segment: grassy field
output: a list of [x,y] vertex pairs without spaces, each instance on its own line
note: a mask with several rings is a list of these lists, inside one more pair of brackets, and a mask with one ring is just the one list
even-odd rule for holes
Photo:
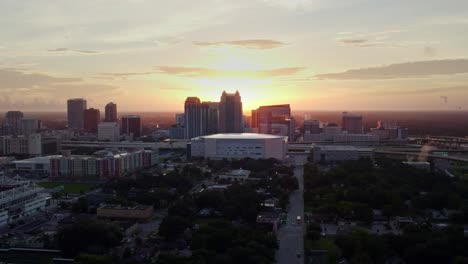
[[75,194],[80,194],[80,193],[89,191],[95,188],[96,186],[95,184],[75,183],[66,183],[46,182],[42,182],[44,183],[39,183],[38,185],[45,188],[54,188],[60,186],[64,186],[64,193]]

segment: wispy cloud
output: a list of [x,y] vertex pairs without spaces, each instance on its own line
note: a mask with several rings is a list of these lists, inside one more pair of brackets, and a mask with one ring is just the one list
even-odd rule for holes
[[94,54],[99,53],[98,51],[88,50],[77,50],[66,48],[56,48],[54,49],[50,49],[46,50],[49,52],[60,53],[79,53],[90,54]]
[[34,73],[19,69],[4,68],[0,68],[0,109],[16,108],[27,109],[57,109],[67,98],[88,95],[91,97],[100,98],[103,96],[118,96],[122,94],[121,88],[111,85],[85,82],[82,78],[68,77],[57,77],[53,75],[45,73]]
[[384,66],[355,69],[351,69],[343,72],[320,74],[315,76],[315,78],[320,79],[343,80],[359,80],[382,79],[392,79],[405,78],[422,77],[442,75],[450,75],[468,73],[468,59],[453,59],[449,60],[439,60],[421,61],[392,64]]
[[378,46],[382,47],[386,46],[387,47],[399,47],[403,44],[389,41],[388,39],[393,35],[402,32],[399,30],[388,30],[386,31],[366,33],[341,32],[337,34],[336,42],[341,45],[365,48],[368,47],[378,47]]
[[130,76],[134,76],[149,75],[157,73],[155,72],[147,71],[149,72],[125,72],[107,73],[101,73],[101,75],[106,76],[124,77]]
[[241,48],[258,49],[270,49],[277,48],[283,46],[288,45],[287,43],[275,40],[267,39],[247,39],[243,40],[224,41],[204,42],[193,42],[194,45],[201,46],[232,46]]
[[264,78],[284,76],[295,74],[305,69],[302,67],[298,67],[280,68],[260,70],[224,70],[208,68],[198,67],[169,66],[160,66],[155,68],[158,73],[173,75],[177,75],[185,77],[206,77],[210,78],[223,77],[233,77],[240,78],[259,79]]
[[78,82],[82,80],[79,78],[70,78],[56,77],[41,73],[30,73],[22,71],[20,69],[4,68],[0,70],[0,89],[4,89],[27,88],[35,88],[52,84]]

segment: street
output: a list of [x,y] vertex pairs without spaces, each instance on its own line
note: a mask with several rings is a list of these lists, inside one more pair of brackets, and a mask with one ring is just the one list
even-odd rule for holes
[[[278,232],[279,248],[276,255],[276,263],[281,264],[304,263],[304,237],[305,227],[303,223],[304,218],[303,195],[303,166],[304,158],[300,156],[295,156],[295,168],[294,173],[298,180],[299,185],[299,189],[291,193],[290,198],[290,206],[288,211],[287,222],[280,228]],[[301,217],[301,224],[297,224],[297,216]]]

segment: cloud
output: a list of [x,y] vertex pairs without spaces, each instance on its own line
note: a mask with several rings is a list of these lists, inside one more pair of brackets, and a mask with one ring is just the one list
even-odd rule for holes
[[28,73],[20,70],[20,69],[4,68],[0,70],[0,89],[4,89],[27,88],[35,88],[52,84],[59,83],[63,83],[78,82],[82,80],[79,78],[72,78],[54,77],[46,74],[38,73]]
[[304,70],[304,68],[300,67],[279,68],[262,70],[222,70],[209,68],[197,67],[170,66],[169,66],[160,66],[155,68],[158,73],[173,75],[177,75],[185,77],[203,77],[207,78],[226,77],[257,79],[273,77],[292,75],[300,71]]
[[101,73],[101,75],[108,76],[122,77],[131,76],[148,75],[155,74],[155,72],[119,72],[117,73]]
[[46,50],[49,52],[60,53],[79,53],[90,54],[94,54],[99,53],[98,51],[86,50],[77,50],[65,48],[57,48],[55,49],[50,49]]
[[340,44],[349,46],[360,47],[368,47],[383,46],[387,46],[387,44],[385,42],[381,41],[375,41],[367,39],[357,39],[347,38],[344,38],[340,39],[335,40]]
[[67,98],[74,97],[81,97],[85,95],[90,97],[90,99],[94,98],[115,97],[121,96],[123,91],[119,87],[110,85],[84,82],[82,78],[64,77],[57,77],[43,73],[31,73],[24,70],[7,68],[0,68],[0,109],[9,109],[14,108],[38,110],[41,109],[56,109],[64,103]]
[[386,30],[386,31],[367,33],[340,32],[336,35],[340,36],[336,40],[337,43],[342,45],[365,48],[368,47],[375,47],[379,46],[384,47],[401,47],[402,44],[388,42],[387,38],[388,39],[393,35],[401,32],[401,30]]
[[316,79],[343,80],[361,80],[384,79],[394,79],[407,78],[422,77],[442,75],[450,75],[468,73],[468,59],[448,59],[446,60],[439,60],[421,61],[392,64],[384,66],[355,69],[351,69],[343,72],[320,74],[315,76]]
[[226,41],[204,42],[193,42],[194,45],[201,46],[231,46],[243,48],[256,49],[271,49],[280,47],[288,44],[280,41],[268,39],[247,39],[243,40]]

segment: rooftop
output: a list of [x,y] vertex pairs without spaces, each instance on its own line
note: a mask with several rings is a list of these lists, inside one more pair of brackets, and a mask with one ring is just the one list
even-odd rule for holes
[[41,163],[48,164],[52,158],[60,158],[63,156],[61,155],[52,155],[48,156],[37,157],[21,160],[12,161],[12,163],[16,164],[29,163]]
[[223,134],[217,134],[205,136],[200,137],[202,138],[209,139],[280,139],[284,138],[283,136],[279,136],[266,134],[250,133],[227,133]]

